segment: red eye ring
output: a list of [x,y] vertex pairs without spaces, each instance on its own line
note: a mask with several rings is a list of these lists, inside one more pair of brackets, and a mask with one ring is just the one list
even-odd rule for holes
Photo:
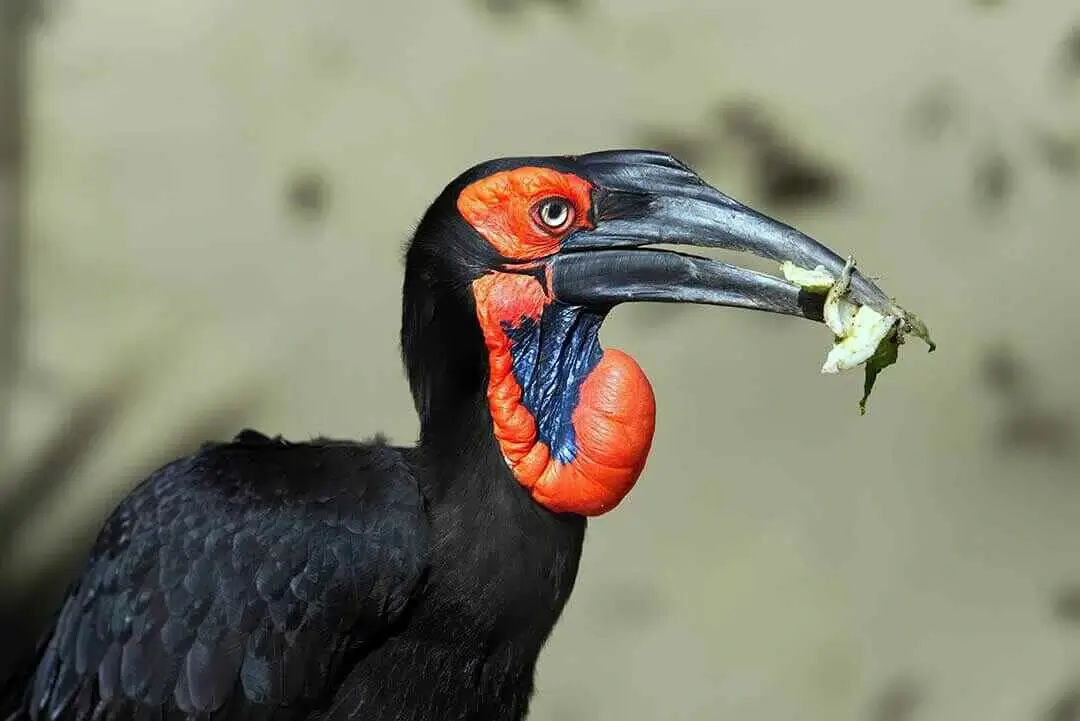
[[563,232],[574,222],[576,215],[576,210],[571,200],[558,196],[553,196],[544,199],[535,204],[532,209],[531,214],[535,223],[546,232],[556,234]]

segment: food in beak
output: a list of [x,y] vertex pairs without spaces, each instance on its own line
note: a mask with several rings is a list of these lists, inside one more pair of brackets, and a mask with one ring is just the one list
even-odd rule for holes
[[826,294],[823,312],[825,323],[834,335],[834,342],[821,369],[822,373],[833,374],[865,365],[864,392],[859,404],[861,414],[865,414],[868,399],[878,376],[883,369],[897,362],[899,348],[907,335],[913,335],[926,342],[931,352],[936,349],[926,326],[918,317],[893,303],[892,313],[884,315],[869,307],[858,304],[849,297],[851,273],[855,263],[850,256],[839,278],[835,278],[822,264],[810,269],[800,267],[786,260],[781,266],[781,271],[788,281],[810,292]]

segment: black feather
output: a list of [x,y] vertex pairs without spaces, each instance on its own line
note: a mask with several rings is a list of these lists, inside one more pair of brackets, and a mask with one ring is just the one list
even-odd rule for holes
[[[212,444],[159,470],[124,500],[104,526],[82,577],[61,611],[49,645],[37,664],[29,710],[31,718],[68,719],[84,721],[132,701],[182,713],[215,711],[237,696],[252,709],[255,705],[313,707],[335,680],[324,675],[339,647],[375,635],[394,620],[388,609],[401,609],[419,578],[428,555],[426,524],[418,484],[393,448],[353,444],[295,445],[268,441],[248,430],[236,444]],[[311,453],[331,456],[325,475],[311,476]],[[379,475],[367,471],[377,460],[400,470],[399,474]],[[344,568],[327,548],[340,547],[353,565]],[[320,500],[313,500],[306,489],[320,488]],[[354,547],[368,544],[373,553]]]

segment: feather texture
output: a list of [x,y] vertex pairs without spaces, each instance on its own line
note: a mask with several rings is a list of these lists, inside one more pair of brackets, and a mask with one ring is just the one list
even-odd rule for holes
[[428,526],[418,485],[398,450],[385,445],[326,442],[291,444],[246,430],[229,444],[206,444],[199,452],[163,467],[134,490],[108,519],[41,652],[27,703],[33,721],[106,717],[122,708],[188,715],[243,708],[245,717],[269,716],[277,709],[302,709],[326,698],[347,670],[342,661],[386,630],[404,610],[428,562]]

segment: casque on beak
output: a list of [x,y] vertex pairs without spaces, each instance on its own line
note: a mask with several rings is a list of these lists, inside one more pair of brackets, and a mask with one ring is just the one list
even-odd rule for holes
[[[577,230],[563,241],[561,250],[551,261],[551,287],[555,298],[567,304],[606,307],[630,301],[683,302],[739,307],[799,316],[821,322],[823,298],[782,279],[715,260],[672,251],[641,247],[658,244],[675,244],[749,252],[778,262],[789,261],[808,270],[820,265],[839,278],[846,259],[801,232],[741,204],[704,182],[699,176],[666,154],[649,151],[603,151],[577,157],[594,185],[593,228]],[[850,298],[885,315],[895,311],[894,303],[871,281],[856,271],[851,276]]]

